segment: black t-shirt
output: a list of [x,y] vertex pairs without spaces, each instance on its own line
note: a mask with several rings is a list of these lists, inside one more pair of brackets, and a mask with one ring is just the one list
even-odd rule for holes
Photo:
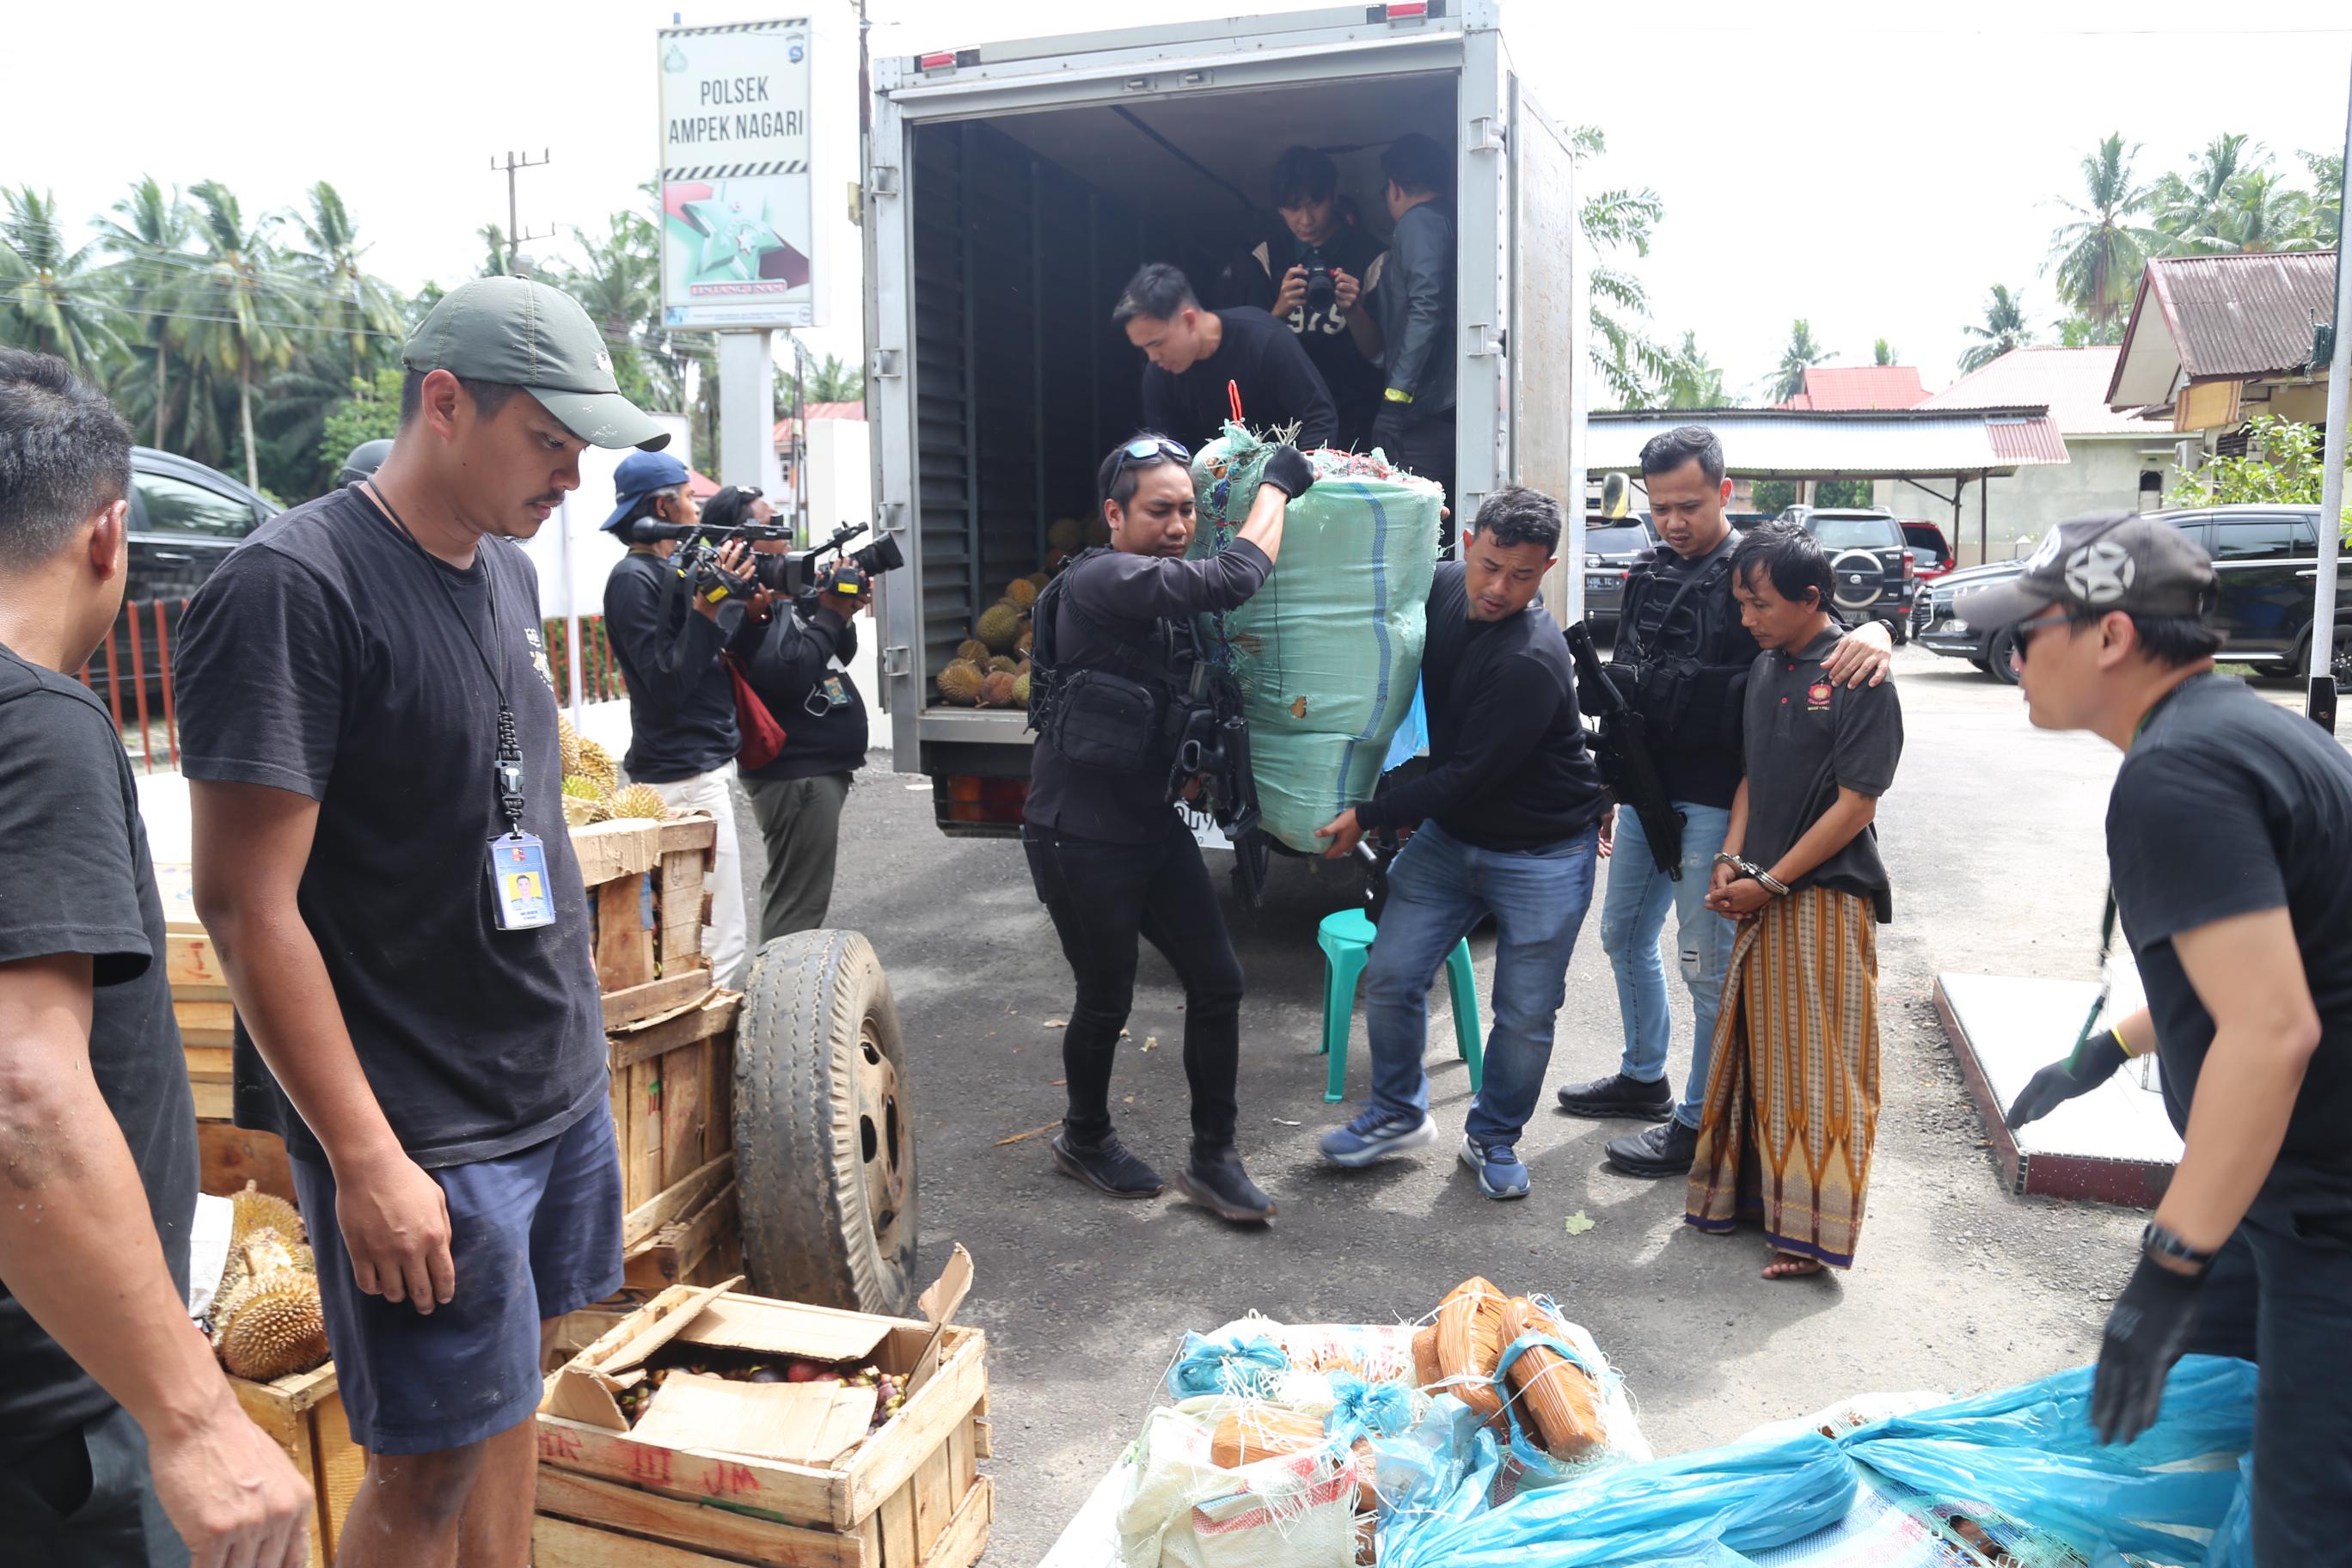
[[1237,384],[1246,420],[1255,429],[1268,429],[1296,421],[1302,426],[1294,444],[1304,451],[1331,446],[1338,437],[1337,413],[1328,386],[1293,332],[1262,309],[1241,307],[1214,312],[1223,325],[1219,350],[1177,376],[1149,363],[1144,367],[1141,395],[1145,426],[1197,450],[1219,435],[1231,415],[1228,383]]
[[[320,807],[298,904],[320,949],[359,1059],[383,1110],[411,1159],[428,1168],[489,1160],[559,1135],[607,1097],[606,1050],[583,886],[561,805],[556,709],[539,631],[535,571],[518,544],[488,538],[465,572],[424,553],[354,487],[301,506],[264,525],[234,551],[188,606],[181,635],[176,684],[184,773],[193,780],[257,784],[309,796]],[[556,922],[536,930],[499,931],[493,913],[487,845],[508,829],[493,792],[499,697],[475,642],[496,661],[524,755],[525,830],[543,841]],[[236,1109],[238,1124],[282,1132],[294,1153],[317,1160],[322,1152],[262,1064],[240,1020],[236,1039]]]
[[[1350,450],[1365,446],[1384,390],[1383,369],[1357,348],[1349,330],[1349,312],[1302,304],[1279,320],[1292,330],[1332,395],[1338,416],[1338,437],[1333,444]],[[1356,310],[1371,310],[1370,292],[1383,247],[1362,230],[1339,227],[1321,246],[1310,247],[1297,240],[1285,226],[1238,258],[1228,272],[1230,297],[1219,304],[1243,305],[1271,311],[1290,268],[1321,266],[1348,273],[1362,289]]]
[[[1053,633],[1056,670],[1066,675],[1123,645],[1170,665],[1174,647],[1173,620],[1240,606],[1262,586],[1273,564],[1254,542],[1237,538],[1224,549],[1198,560],[1171,559],[1102,550],[1085,554],[1068,567]],[[1167,834],[1172,808],[1167,798],[1168,762],[1128,772],[1087,766],[1070,762],[1049,739],[1041,736],[1033,751],[1031,784],[1024,809],[1025,821],[1080,837],[1119,843],[1154,843]],[[1071,609],[1074,600],[1094,627]]]
[[[194,1107],[163,964],[164,922],[133,781],[120,738],[105,710],[78,683],[0,648],[0,964],[66,953],[90,956],[94,986],[89,1053],[92,1080],[116,1119],[138,1170],[174,1285],[184,1298],[188,1281],[190,1232],[198,1182]],[[0,1457],[79,1428],[107,1411],[113,1402],[23,1310],[0,1281]],[[16,1050],[18,1041],[0,1035],[0,1056]]]
[[761,769],[745,771],[745,778],[793,780],[856,771],[864,765],[869,737],[869,713],[847,668],[858,644],[856,624],[811,600],[798,605],[778,601],[766,626],[753,628],[747,663],[749,682],[786,732],[785,744],[775,759]]
[[1356,809],[1363,826],[1414,826],[1433,817],[1448,835],[1475,847],[1499,850],[1537,849],[1580,835],[1602,815],[1607,796],[1578,710],[1571,658],[1558,624],[1538,602],[1506,622],[1470,620],[1464,566],[1441,561],[1427,601],[1428,630],[1421,676],[1430,733],[1430,771]]
[[2189,1106],[2216,1026],[2185,973],[2173,945],[2174,936],[2228,918],[2284,907],[2288,910],[2322,1032],[2291,1116],[2280,1162],[2352,1176],[2352,755],[2309,720],[2267,702],[2237,680],[2210,673],[2192,678],[2159,702],[2126,753],[2111,795],[2106,827],[2110,871],[2121,921],[2138,963],[2155,1023],[2167,1106],[2176,1128],[2186,1132]]
[[[1850,689],[1831,681],[1822,664],[1844,634],[1834,626],[1796,655],[1762,651],[1752,667],[1745,696],[1744,731],[1748,811],[1742,857],[1768,870],[1834,805],[1842,787],[1875,799],[1892,786],[1904,741],[1899,699],[1892,683]],[[1868,825],[1814,869],[1789,884],[1792,889],[1821,885],[1870,900],[1881,922],[1892,920],[1891,887],[1876,843],[1874,825]]]
[[1737,531],[1729,531],[1713,551],[1688,560],[1662,544],[1649,560],[1636,564],[1626,590],[1632,611],[1622,619],[1612,660],[1641,660],[1685,656],[1719,673],[1699,681],[1698,694],[1675,729],[1650,731],[1655,763],[1669,800],[1727,808],[1732,804],[1744,766],[1738,723],[1741,709],[1738,688],[1761,649],[1741,624],[1728,569],[1717,570],[1716,582],[1683,590],[1727,560],[1738,542]]
[[[614,565],[604,597],[606,630],[626,682],[632,732],[624,764],[632,781],[657,784],[679,782],[716,770],[733,759],[740,746],[732,682],[720,655],[744,615],[738,604],[722,608],[719,621],[693,611],[668,564],[649,551],[633,550]],[[673,668],[664,670],[660,658],[674,647],[677,654]]]

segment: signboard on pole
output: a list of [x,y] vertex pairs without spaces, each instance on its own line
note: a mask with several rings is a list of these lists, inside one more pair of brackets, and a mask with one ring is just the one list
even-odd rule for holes
[[753,330],[818,325],[812,198],[811,84],[815,36],[808,18],[661,30],[656,38],[662,121],[660,174],[663,325],[680,330]]

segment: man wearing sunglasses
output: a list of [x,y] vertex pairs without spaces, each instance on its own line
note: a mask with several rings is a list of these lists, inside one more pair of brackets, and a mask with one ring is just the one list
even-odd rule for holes
[[1280,551],[1286,504],[1315,483],[1308,459],[1290,447],[1272,452],[1243,527],[1228,547],[1199,560],[1185,560],[1196,521],[1189,453],[1181,444],[1149,432],[1111,451],[1099,468],[1098,494],[1111,545],[1079,555],[1038,599],[1030,723],[1037,731],[1023,837],[1036,893],[1048,910],[1076,979],[1076,998],[1063,1038],[1068,1112],[1050,1149],[1057,1169],[1113,1198],[1149,1199],[1163,1190],[1160,1174],[1121,1143],[1112,1127],[1108,1095],[1115,1057],[1132,1003],[1139,936],[1162,952],[1184,987],[1183,1060],[1192,1099],[1192,1152],[1176,1183],[1181,1194],[1231,1222],[1266,1222],[1276,1205],[1248,1177],[1235,1146],[1242,974],[1198,846],[1169,799],[1175,731],[1194,657],[1193,616],[1239,607],[1262,587]]
[[1972,623],[2011,629],[2031,720],[2037,728],[2093,732],[2124,752],[2105,820],[2113,899],[2144,979],[2149,1005],[2036,1074],[2007,1115],[2016,1128],[2104,1082],[2128,1056],[2158,1052],[2168,1110],[2186,1148],[2103,1335],[2091,1415],[2106,1441],[2130,1441],[2154,1423],[2168,1369],[2186,1352],[2235,1355],[2264,1363],[2253,1417],[2253,1529],[2256,1560],[2267,1563],[2342,1563],[2352,1528],[2352,1367],[2341,1352],[2352,1318],[2352,760],[2330,734],[2215,671],[2214,570],[2205,552],[2170,523],[2126,513],[2086,518],[2053,529],[2018,579],[1963,595],[1958,609]]

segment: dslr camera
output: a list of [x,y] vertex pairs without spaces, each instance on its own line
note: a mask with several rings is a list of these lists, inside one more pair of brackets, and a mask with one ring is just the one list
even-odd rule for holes
[[1306,266],[1306,291],[1304,308],[1309,319],[1334,314],[1336,310],[1336,284],[1331,268],[1318,261]]

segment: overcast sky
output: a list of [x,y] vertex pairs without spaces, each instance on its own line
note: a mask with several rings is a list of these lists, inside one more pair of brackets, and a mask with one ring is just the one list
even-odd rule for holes
[[[1873,338],[1886,336],[1934,388],[1946,384],[1990,283],[2021,286],[2037,324],[2058,314],[2042,264],[2084,155],[2110,130],[2144,144],[2138,172],[2151,178],[2223,130],[2251,133],[2300,177],[2296,149],[2340,151],[2352,66],[2352,8],[2342,0],[2279,0],[2242,9],[2190,1],[1757,5],[1687,0],[1671,8],[1505,0],[1515,64],[1559,121],[1601,126],[1610,141],[1597,183],[1654,186],[1668,208],[1651,257],[1633,264],[1651,289],[1656,335],[1675,341],[1687,327],[1742,395],[1761,382],[1798,315],[1846,363],[1868,363]],[[554,159],[522,177],[523,226],[595,226],[635,196],[657,153],[652,34],[677,7],[624,0],[478,0],[460,7],[254,3],[225,7],[89,1],[11,9],[11,79],[0,98],[0,182],[52,189],[74,218],[99,213],[142,173],[184,185],[215,176],[257,209],[294,205],[312,180],[332,180],[373,243],[370,263],[403,288],[468,274],[480,225],[506,220],[506,182],[488,165],[509,147]],[[1082,29],[1108,14],[1098,0],[871,0],[880,53]],[[776,5],[688,5],[688,25],[788,14]],[[1161,0],[1157,16],[1216,16],[1232,5]],[[854,354],[854,317],[817,346]],[[822,203],[852,176],[845,164],[819,184]]]

